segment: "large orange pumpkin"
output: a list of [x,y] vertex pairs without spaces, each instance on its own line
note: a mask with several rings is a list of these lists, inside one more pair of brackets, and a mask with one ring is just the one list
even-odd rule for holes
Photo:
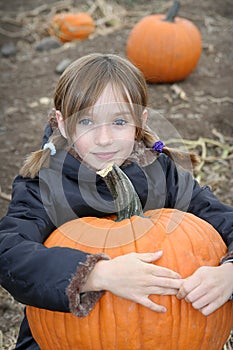
[[128,57],[142,72],[148,82],[157,83],[167,83],[179,81],[184,79],[193,71],[197,64],[201,54],[201,36],[199,31],[195,25],[189,20],[179,17],[175,17],[178,10],[178,2],[176,1],[174,6],[167,16],[161,14],[157,14],[146,16],[135,25],[128,37],[126,49],[126,53]]
[[53,16],[49,27],[49,31],[50,35],[58,37],[62,42],[67,42],[77,40],[81,40],[86,39],[89,35],[93,33],[95,29],[95,25],[93,19],[89,14],[84,12],[78,13],[58,13]]
[[[55,312],[27,306],[27,316],[32,333],[41,350],[77,350],[169,350],[220,350],[226,341],[233,325],[233,305],[230,301],[209,316],[204,316],[189,303],[184,300],[179,300],[174,296],[151,296],[152,300],[166,307],[168,311],[163,314],[154,312],[134,302],[117,297],[107,291],[87,317],[80,318],[68,313]],[[144,216],[139,215],[140,207],[137,199],[132,210],[138,214],[132,216],[131,209],[125,211],[127,218],[117,221],[112,218],[82,218],[65,223],[53,233],[46,242],[46,247],[61,246],[70,247],[92,253],[104,252],[113,258],[120,255],[132,252],[150,252],[162,249],[164,253],[161,259],[156,263],[179,272],[183,277],[187,277],[202,265],[218,266],[220,258],[226,253],[226,247],[219,235],[212,226],[191,214],[185,213],[172,209],[151,210],[146,212]],[[126,192],[127,184],[118,169],[115,165],[108,175],[122,179],[120,186],[116,185],[115,179],[111,184],[114,198],[121,185],[121,200],[123,194],[128,202],[132,199],[131,189]]]

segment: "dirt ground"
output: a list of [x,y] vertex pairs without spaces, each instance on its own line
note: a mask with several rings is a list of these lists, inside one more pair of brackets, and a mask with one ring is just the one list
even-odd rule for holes
[[[0,112],[0,138],[1,142],[0,153],[0,216],[5,215],[9,202],[12,180],[16,176],[26,154],[40,147],[43,127],[52,106],[52,95],[59,76],[55,69],[62,60],[68,58],[72,60],[92,52],[108,52],[126,56],[125,49],[128,36],[135,23],[147,14],[167,12],[173,1],[136,1],[130,0],[108,1],[101,0],[95,1],[47,1],[46,6],[43,0],[17,0],[17,7],[14,0],[0,2],[0,47],[12,41],[16,48],[16,55],[9,57],[1,57],[0,66],[1,77],[0,82],[1,97]],[[229,0],[196,0],[182,0],[179,15],[194,22],[201,32],[202,38],[202,54],[196,70],[184,81],[173,84],[148,84],[150,108],[163,116],[159,123],[153,113],[149,123],[165,138],[174,137],[174,130],[186,146],[198,152],[203,158],[203,163],[195,174],[202,184],[207,183],[212,186],[214,193],[226,204],[233,205],[233,118],[232,114],[233,96],[233,68],[232,64],[233,54],[232,36],[233,32],[233,2]],[[35,49],[35,44],[48,35],[47,28],[52,13],[64,10],[68,11],[75,9],[81,11],[92,11],[97,25],[96,33],[88,40],[66,44],[58,48],[40,52]],[[17,332],[22,316],[23,306],[16,302],[1,287],[0,292],[0,350],[1,348],[1,331],[3,336],[2,349],[13,349]],[[169,133],[165,137],[164,132]]]

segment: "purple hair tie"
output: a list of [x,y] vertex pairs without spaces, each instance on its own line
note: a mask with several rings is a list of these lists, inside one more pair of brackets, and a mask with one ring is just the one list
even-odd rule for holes
[[162,153],[163,148],[165,145],[162,141],[158,140],[160,141],[155,142],[152,147],[153,150],[158,152],[161,153]]

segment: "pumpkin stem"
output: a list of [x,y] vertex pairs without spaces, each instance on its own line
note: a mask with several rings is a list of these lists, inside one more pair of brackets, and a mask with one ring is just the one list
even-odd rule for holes
[[173,22],[174,22],[174,20],[178,12],[180,5],[179,1],[174,1],[173,5],[172,6],[169,10],[164,21]]
[[97,172],[97,174],[101,176],[104,180],[109,190],[112,195],[115,202],[116,209],[117,215],[117,221],[121,221],[127,218],[130,218],[135,215],[140,216],[144,216],[140,200],[130,180],[124,172],[115,164],[111,164],[104,169]]

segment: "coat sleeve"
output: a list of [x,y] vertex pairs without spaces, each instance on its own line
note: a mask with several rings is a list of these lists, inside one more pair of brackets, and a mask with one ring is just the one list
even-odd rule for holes
[[193,177],[192,174],[174,165],[176,164],[167,157],[162,157],[160,160],[166,173],[167,193],[166,206],[176,208],[180,210],[187,211],[197,216],[211,224],[220,234],[228,248],[229,253],[233,251],[233,208],[220,202],[214,194],[213,194],[208,186],[201,187]]
[[193,193],[192,197],[188,211],[208,222],[219,232],[228,248],[229,252],[233,251],[233,208],[229,206],[225,205],[219,201],[217,197],[213,194],[208,186],[200,187],[198,183],[195,180],[194,184]]
[[38,182],[38,178],[32,179],[24,179],[20,176],[15,179],[13,187],[12,199],[7,214],[0,220],[0,283],[15,299],[21,303],[47,309],[65,312],[69,312],[69,301],[66,294],[66,290],[73,276],[77,274],[77,266],[81,265],[86,262],[88,254],[80,251],[61,247],[46,248],[43,243],[48,236],[55,228],[44,210],[40,196]]

